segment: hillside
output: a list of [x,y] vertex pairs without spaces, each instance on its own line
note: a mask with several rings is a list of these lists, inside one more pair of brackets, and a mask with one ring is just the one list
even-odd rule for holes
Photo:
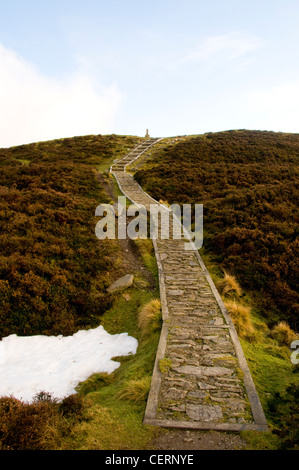
[[[144,139],[125,136],[85,136],[31,144],[0,150],[0,241],[0,338],[9,335],[71,335],[76,331],[101,325],[111,334],[126,332],[138,340],[138,350],[135,356],[116,358],[122,365],[112,374],[94,374],[76,387],[77,393],[59,403],[42,393],[31,406],[10,398],[0,398],[0,449],[88,449],[92,450],[183,449],[229,449],[244,448],[259,449],[298,448],[298,368],[290,362],[290,341],[294,336],[289,329],[274,329],[282,319],[298,330],[298,175],[299,135],[246,131],[231,131],[164,139],[136,164],[135,177],[145,190],[155,198],[180,203],[204,203],[204,244],[201,254],[218,286],[222,279],[224,269],[234,274],[243,291],[232,299],[245,308],[246,316],[236,320],[241,343],[270,426],[270,433],[231,434],[157,429],[142,424],[161,328],[156,262],[150,240],[98,240],[94,233],[97,219],[93,216],[98,203],[115,201],[119,193],[114,181],[107,171],[114,159],[125,154]],[[128,272],[134,272],[135,284],[124,294],[108,295],[106,289],[113,279]]]
[[102,314],[112,305],[113,297],[105,293],[110,281],[124,272],[119,246],[115,240],[107,240],[100,244],[94,235],[95,219],[94,215],[97,205],[111,200],[106,179],[98,169],[108,167],[116,155],[123,155],[138,142],[138,138],[115,136],[86,136],[32,144],[0,150],[0,241],[1,245],[0,262],[0,337],[10,335],[58,334],[71,335],[80,328],[97,325]]
[[156,150],[144,166],[135,173],[135,177],[142,187],[156,199],[162,198],[170,203],[202,203],[204,207],[204,238],[203,253],[209,255],[218,266],[236,275],[245,290],[250,291],[260,311],[271,326],[282,320],[287,321],[294,329],[298,331],[299,303],[298,283],[299,277],[298,259],[299,251],[298,233],[299,207],[299,135],[242,130],[207,134],[199,136],[169,140],[169,145]]

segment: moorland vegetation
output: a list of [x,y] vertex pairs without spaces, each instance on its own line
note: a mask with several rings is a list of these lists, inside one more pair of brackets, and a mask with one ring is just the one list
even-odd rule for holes
[[[102,325],[111,334],[126,332],[139,340],[136,355],[117,359],[122,365],[112,374],[95,374],[77,387],[77,393],[59,402],[45,391],[39,393],[31,405],[9,397],[1,397],[0,402],[0,450],[29,449],[150,449],[154,438],[165,431],[142,424],[161,327],[161,314],[157,284],[157,269],[151,240],[133,240],[145,267],[156,280],[156,287],[150,289],[144,277],[137,280],[126,295],[108,295],[106,289],[112,280],[124,273],[124,247],[114,240],[99,241],[94,235],[96,206],[117,197],[117,189],[107,171],[113,160],[120,157],[142,140],[138,137],[113,136],[89,136],[43,142],[0,150],[0,236],[1,242],[0,265],[0,338],[9,335],[57,334],[70,335],[79,329]],[[232,131],[200,136],[165,139],[146,156],[134,177],[155,198],[174,203],[204,203],[204,245],[201,252],[235,325],[271,429],[266,433],[243,433],[250,449],[299,449],[298,368],[290,362],[290,343],[298,326],[298,173],[299,135],[246,131]],[[161,362],[160,369],[172,366]]]
[[98,168],[108,167],[112,160],[124,154],[138,142],[138,138],[100,135],[55,140],[4,149],[0,149],[0,246],[0,338],[14,333],[18,335],[55,334],[71,335],[79,329],[99,325],[101,314],[112,305],[113,296],[107,294],[106,289],[113,278],[123,273],[119,256],[119,246],[115,240],[107,240],[99,244],[94,234],[95,220],[94,213],[98,204],[111,201],[111,197],[105,189],[105,178]]
[[167,146],[157,148],[146,165],[135,173],[135,177],[142,187],[156,199],[166,200],[171,204],[203,204],[204,216],[204,230],[203,253],[208,253],[219,267],[235,275],[245,290],[250,292],[261,312],[271,327],[280,321],[285,321],[295,330],[299,330],[299,294],[298,290],[299,272],[298,258],[299,254],[299,209],[299,134],[289,134],[269,132],[241,130],[213,133],[182,139]]

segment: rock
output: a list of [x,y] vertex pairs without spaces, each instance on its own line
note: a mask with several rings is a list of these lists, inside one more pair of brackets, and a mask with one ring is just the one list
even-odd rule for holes
[[195,391],[197,386],[196,387],[196,383],[189,381],[181,379],[176,379],[178,380],[170,380],[168,381],[169,387],[182,388],[187,391]]
[[205,422],[218,421],[223,418],[221,407],[217,405],[213,406],[214,405],[199,405],[187,404],[186,408],[186,412],[188,416],[191,420]]
[[168,290],[168,292],[166,292],[170,295],[176,296],[179,295],[183,295],[184,292],[181,290]]
[[179,405],[173,404],[167,404],[165,407],[165,408],[175,412],[175,411],[180,412],[185,412],[185,405],[183,404]]
[[131,298],[130,294],[126,293],[123,293],[122,296],[126,299],[124,300],[129,301]]
[[184,399],[187,393],[187,390],[176,389],[175,387],[171,387],[163,393],[163,396],[165,400],[170,401],[179,401]]
[[177,372],[184,374],[190,375],[194,375],[198,377],[205,376],[211,377],[213,376],[232,375],[233,371],[231,369],[224,367],[211,367],[191,366],[185,365],[187,366],[182,366],[175,369],[173,369]]
[[136,280],[136,278],[134,282],[136,287],[142,289],[146,289],[149,285],[149,283],[145,280]]
[[214,393],[213,392],[213,397],[216,398],[223,398],[227,399],[234,398],[239,398],[241,399],[242,397],[243,396],[236,392],[234,392],[219,391]]
[[120,278],[113,283],[107,290],[107,292],[111,293],[126,289],[127,288],[133,285],[134,276],[131,273]]
[[216,389],[217,391],[217,387],[213,385],[206,383],[198,382],[198,387],[202,390],[214,390]]
[[204,391],[190,391],[188,394],[188,398],[204,399],[206,397],[207,393]]

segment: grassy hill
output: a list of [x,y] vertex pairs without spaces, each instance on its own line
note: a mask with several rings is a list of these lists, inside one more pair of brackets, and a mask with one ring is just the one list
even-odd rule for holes
[[[10,335],[57,334],[70,335],[79,329],[102,325],[111,334],[125,331],[139,340],[136,356],[118,358],[122,366],[111,375],[95,374],[77,387],[77,394],[59,404],[43,393],[32,406],[10,398],[0,399],[0,449],[142,449],[159,447],[159,436],[168,431],[141,425],[160,332],[156,263],[150,241],[97,240],[94,234],[95,222],[94,211],[98,204],[116,199],[118,192],[114,181],[107,172],[112,161],[144,139],[136,137],[110,135],[77,137],[27,145],[0,150],[0,337]],[[204,246],[201,253],[218,287],[228,282],[223,276],[224,269],[229,273],[232,290],[221,292],[235,323],[270,426],[269,434],[248,433],[244,436],[250,449],[299,448],[298,368],[290,362],[290,341],[295,336],[291,329],[279,322],[285,319],[294,329],[298,329],[298,175],[299,135],[246,131],[231,131],[221,133],[171,138],[162,141],[139,161],[135,176],[144,189],[155,198],[180,203],[204,203]],[[106,286],[118,276],[129,270],[135,274],[136,282],[126,295],[107,295]],[[155,308],[154,321],[143,328],[141,319]],[[182,442],[182,435],[178,434],[177,441]]]

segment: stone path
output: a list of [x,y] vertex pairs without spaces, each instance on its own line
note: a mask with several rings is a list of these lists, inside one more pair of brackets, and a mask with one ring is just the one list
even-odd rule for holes
[[[190,251],[185,249],[186,239],[162,239],[161,232],[162,226],[158,226],[158,239],[153,240],[159,273],[160,294],[162,309],[163,323],[144,420],[144,424],[178,428],[224,430],[229,431],[256,430],[263,431],[267,430],[267,423],[245,358],[236,331],[219,294],[195,246]],[[143,204],[149,212],[151,204],[159,203],[146,194],[130,174],[126,172],[126,166],[145,152],[160,139],[148,139],[122,159],[115,162],[110,169],[125,196],[135,204]],[[160,204],[161,211],[166,211],[170,217],[170,234],[173,226],[173,215]]]

